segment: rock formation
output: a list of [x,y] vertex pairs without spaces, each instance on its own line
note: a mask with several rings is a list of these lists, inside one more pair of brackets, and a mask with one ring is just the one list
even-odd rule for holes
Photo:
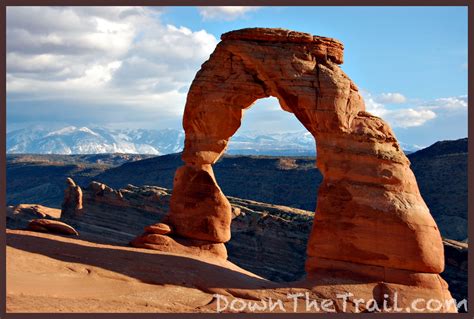
[[34,204],[20,204],[15,206],[8,206],[7,209],[6,220],[8,228],[19,229],[24,229],[28,227],[30,220],[35,219],[40,219],[44,218],[51,219],[59,219],[62,212],[58,209],[47,207],[42,205]]
[[48,232],[67,235],[78,235],[77,231],[69,225],[58,220],[61,215],[61,211],[57,209],[35,204],[19,204],[19,205],[7,207],[7,212],[6,219],[8,228],[25,229],[42,232]]
[[15,206],[9,206],[7,209],[7,216],[14,217],[15,215],[28,216],[31,218],[59,218],[61,214],[61,211],[57,209],[48,207],[42,205],[34,204],[20,204]]
[[293,113],[317,141],[317,166],[324,177],[319,191],[313,227],[307,249],[306,271],[309,279],[333,276],[342,281],[359,276],[360,281],[383,282],[387,291],[398,285],[403,285],[404,298],[415,298],[415,290],[406,287],[416,286],[418,295],[435,297],[442,300],[451,298],[446,284],[438,274],[444,270],[443,245],[438,228],[421,196],[409,163],[389,126],[381,119],[365,111],[365,106],[356,86],[338,65],[343,62],[343,45],[336,40],[288,30],[255,28],[234,31],[222,35],[221,41],[197,74],[188,93],[183,121],[186,137],[182,158],[186,164],[176,171],[169,213],[163,222],[170,225],[175,235],[207,243],[224,243],[230,239],[231,206],[219,187],[213,173],[212,166],[224,152],[230,138],[240,126],[245,111],[258,99],[273,96],[277,98],[283,110]]
[[[308,285],[304,281],[294,282],[304,276],[305,249],[310,232],[314,213],[298,209],[227,196],[232,206],[231,240],[225,244],[229,261],[257,275],[278,283],[282,287],[290,287]],[[146,227],[154,220],[161,220],[169,208],[169,200],[171,196],[171,190],[155,186],[136,187],[131,185],[119,190],[115,190],[103,184],[95,182],[83,189],[83,214],[66,220],[80,231],[79,239],[89,243],[109,243],[115,247],[126,246],[143,228],[147,234],[172,234],[173,230],[160,222]],[[458,301],[467,298],[467,244],[445,240],[446,269],[441,276],[449,282],[451,292]],[[186,255],[188,260],[192,260],[190,254],[200,258],[209,258],[223,260],[223,258],[214,258],[226,252],[219,250],[213,250],[208,246],[192,246],[186,239],[166,236],[150,236],[161,240],[160,244],[136,243],[150,249]],[[46,218],[59,218],[59,211],[42,206],[22,204],[7,210],[7,228],[24,229],[31,219],[45,216],[33,212],[39,209],[43,212],[50,212]],[[313,288],[309,282],[312,293],[332,299],[342,286],[353,293],[368,295],[371,299],[370,291],[379,292],[387,288],[379,284],[366,285],[361,284],[349,286],[330,283],[326,285],[320,284],[328,280],[324,277],[319,279],[319,285]],[[97,185],[101,188],[109,189],[108,196],[101,192],[96,193]],[[356,282],[357,274],[348,274],[352,277],[345,283]],[[200,277],[204,276],[199,269],[193,268],[193,273]],[[91,256],[80,254],[86,264]],[[271,291],[260,292],[261,297],[268,297]],[[116,199],[119,192],[123,195],[122,200]],[[138,259],[137,264],[143,265],[143,261]]]
[[26,229],[41,232],[49,232],[67,235],[73,235],[78,236],[79,234],[74,228],[67,224],[56,220],[42,219],[32,219],[28,225]]
[[67,178],[66,183],[66,188],[64,192],[64,200],[62,204],[62,208],[61,213],[62,217],[69,217],[81,214],[82,206],[82,191],[80,187],[71,179],[73,178]]
[[147,232],[133,240],[130,244],[135,247],[141,248],[145,248],[168,252],[208,257],[216,257],[226,259],[227,257],[227,251],[223,243],[214,243],[179,237],[172,237],[159,234]]
[[147,232],[153,234],[165,235],[173,233],[169,225],[161,223],[157,223],[152,225],[151,225],[144,228],[146,233]]
[[[169,192],[159,187],[144,187],[140,188],[130,185],[124,188],[117,190],[113,189],[105,184],[93,180],[81,193],[80,201],[82,202],[82,208],[79,213],[68,215],[61,215],[61,220],[70,224],[80,231],[82,237],[95,241],[118,244],[127,244],[131,240],[148,225],[162,219],[165,215],[169,205]],[[63,211],[72,211],[69,207],[63,204]],[[169,227],[167,224],[162,227]]]

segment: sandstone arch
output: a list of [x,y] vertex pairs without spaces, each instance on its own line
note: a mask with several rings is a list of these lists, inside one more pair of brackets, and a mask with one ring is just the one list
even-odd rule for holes
[[277,97],[283,110],[293,113],[317,141],[317,165],[323,176],[318,196],[315,218],[307,249],[306,271],[309,275],[325,270],[339,270],[372,274],[377,280],[434,287],[439,293],[449,295],[446,286],[438,274],[444,270],[443,246],[440,233],[421,196],[409,162],[399,145],[390,127],[381,119],[366,112],[364,104],[357,87],[339,67],[343,60],[343,45],[336,40],[288,30],[255,28],[234,31],[222,35],[222,40],[197,74],[188,93],[183,122],[186,135],[183,159],[186,164],[176,171],[169,215],[165,220],[178,236],[218,244],[230,240],[231,206],[218,186],[211,167],[224,152],[229,139],[239,127],[244,110],[248,108],[258,99],[270,96]]

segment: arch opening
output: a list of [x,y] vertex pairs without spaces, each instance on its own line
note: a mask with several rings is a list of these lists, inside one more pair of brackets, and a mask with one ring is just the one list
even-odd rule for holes
[[[261,98],[244,110],[240,127],[230,139],[227,151],[213,166],[215,177],[222,191],[230,201],[232,206],[231,238],[226,244],[229,260],[241,267],[271,281],[288,282],[297,280],[304,275],[306,248],[314,216],[317,190],[323,178],[315,166],[315,139],[292,113],[283,111],[276,97]],[[272,205],[281,205],[289,207],[272,208]]]
[[270,97],[259,99],[252,105],[244,110],[240,126],[234,135],[230,137],[228,146],[225,152],[226,155],[289,156],[314,156],[316,148],[314,138],[294,115],[289,112],[283,111],[277,98],[270,96]]

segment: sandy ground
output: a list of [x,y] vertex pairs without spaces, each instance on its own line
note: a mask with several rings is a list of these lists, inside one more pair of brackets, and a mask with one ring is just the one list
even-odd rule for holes
[[135,248],[99,244],[66,237],[20,230],[7,230],[7,312],[216,312],[216,302],[213,293],[249,299],[258,299],[259,295],[254,294],[261,289],[265,291],[273,290],[276,284],[261,278],[225,260],[199,258]]
[[[333,297],[349,292],[365,300],[380,297],[382,291],[400,291],[400,299],[426,297],[431,297],[436,291],[401,285],[358,279],[354,275],[333,277],[323,273],[313,278],[291,283],[274,283],[249,272],[226,260],[168,253],[138,248],[100,244],[69,237],[19,230],[7,230],[7,312],[67,312],[131,312],[135,313],[192,312],[277,312],[320,312],[322,308],[307,308],[308,301],[330,299],[335,301],[332,310],[339,312],[346,311],[340,300]],[[271,301],[282,300],[282,305],[269,310]],[[288,294],[301,294],[301,298],[288,299]],[[248,307],[252,302],[265,308],[257,309]],[[227,307],[234,302],[236,307]]]

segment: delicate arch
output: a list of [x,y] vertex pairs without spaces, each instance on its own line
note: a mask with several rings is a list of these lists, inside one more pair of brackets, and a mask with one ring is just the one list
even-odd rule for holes
[[[215,243],[222,243],[230,240],[231,206],[218,186],[211,167],[224,152],[230,138],[240,126],[243,111],[258,99],[270,96],[277,97],[283,109],[293,113],[317,140],[317,165],[324,178],[319,190],[313,230],[308,243],[306,269],[309,274],[322,270],[349,269],[356,273],[362,265],[373,267],[370,273],[382,280],[396,279],[402,271],[409,272],[438,274],[444,269],[443,248],[439,231],[420,194],[408,161],[389,126],[381,119],[365,112],[365,106],[356,86],[340,68],[343,58],[343,45],[336,40],[280,29],[261,29],[257,28],[234,31],[223,35],[214,52],[196,75],[188,94],[183,121],[186,136],[183,154],[184,165],[176,171],[170,209],[165,222],[170,224],[178,236]],[[361,270],[367,276],[367,267]]]

